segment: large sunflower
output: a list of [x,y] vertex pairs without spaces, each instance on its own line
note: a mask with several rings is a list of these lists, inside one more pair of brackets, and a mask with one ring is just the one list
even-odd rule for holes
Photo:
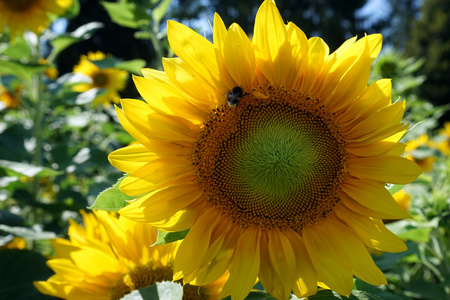
[[330,288],[343,295],[351,294],[353,275],[375,285],[385,284],[386,280],[369,255],[366,247],[391,252],[405,251],[406,245],[383,226],[381,219],[398,219],[410,217],[394,200],[385,187],[386,183],[404,184],[415,180],[421,171],[414,163],[400,156],[406,146],[398,142],[409,125],[401,123],[405,102],[391,103],[391,81],[384,79],[367,86],[371,65],[381,49],[381,35],[369,35],[360,39],[352,38],[331,54],[324,41],[317,37],[308,39],[294,23],[284,23],[273,1],[266,0],[261,6],[256,17],[252,42],[236,23],[227,30],[218,14],[214,17],[213,43],[181,24],[169,20],[168,35],[172,49],[178,57],[163,60],[165,72],[143,69],[144,78],[134,77],[136,85],[145,101],[122,100],[122,109],[116,109],[121,124],[141,144],[128,146],[110,154],[109,159],[115,167],[130,174],[121,182],[121,190],[128,195],[146,194],[118,212],[123,216],[141,222],[148,222],[160,229],[168,231],[191,229],[179,248],[175,261],[176,277],[198,284],[211,283],[228,269],[230,276],[223,290],[223,296],[230,291],[233,299],[243,299],[250,291],[257,277],[268,292],[278,299],[288,299],[291,289],[299,298],[316,293],[317,285]]
[[74,86],[73,90],[77,92],[85,92],[95,88],[103,90],[94,100],[93,105],[97,106],[101,104],[105,106],[109,106],[111,102],[118,103],[120,99],[119,92],[123,90],[126,86],[126,82],[128,74],[127,71],[114,68],[101,68],[92,62],[104,60],[107,56],[98,50],[97,52],[90,52],[86,55],[82,55],[79,63],[74,67],[73,72],[82,74],[88,76],[89,82],[85,83],[81,83]]
[[62,15],[68,7],[72,4],[72,0],[0,0],[0,32],[3,32],[5,27],[9,27],[10,34],[13,38],[17,34],[21,34],[26,30],[28,30],[38,34],[50,24],[50,14],[58,15]]
[[[149,224],[137,223],[122,217],[118,217],[103,211],[91,213],[83,213],[84,227],[72,221],[69,230],[70,240],[58,238],[52,242],[57,258],[49,259],[48,264],[56,274],[51,277],[46,281],[34,282],[35,286],[41,293],[70,300],[71,299],[118,299],[135,290],[163,281],[173,281],[173,270],[172,266],[173,258],[179,246],[179,242],[156,246],[149,246],[156,242],[157,230]],[[183,300],[195,300],[218,299],[224,282],[229,274],[225,274],[220,279],[209,285],[201,288],[187,285],[183,289]]]

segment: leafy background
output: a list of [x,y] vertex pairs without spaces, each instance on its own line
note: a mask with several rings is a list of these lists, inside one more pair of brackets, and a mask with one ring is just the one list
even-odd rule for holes
[[[260,2],[255,0],[202,1],[138,0],[101,1],[79,0],[37,38],[30,33],[13,39],[6,32],[0,36],[0,299],[53,299],[36,292],[31,281],[47,279],[53,273],[44,263],[53,253],[48,239],[58,236],[66,237],[69,218],[81,221],[79,211],[91,207],[116,211],[129,199],[118,190],[117,182],[123,175],[109,164],[107,157],[110,152],[134,142],[118,122],[113,106],[95,106],[92,101],[104,91],[96,90],[79,93],[73,91],[73,86],[83,81],[72,69],[90,50],[109,54],[108,58],[96,63],[100,68],[122,69],[129,73],[126,89],[120,93],[123,98],[140,98],[131,80],[131,74],[138,74],[141,67],[161,69],[161,57],[173,57],[167,41],[165,22],[169,17],[190,26],[211,40],[211,32],[208,22],[217,10],[227,26],[234,22],[239,23],[245,31],[251,33],[255,14]],[[357,0],[353,1],[333,0],[312,1],[278,0],[277,5],[285,20],[293,21],[309,36],[320,36],[334,49],[351,36],[377,32],[383,32],[385,48],[373,65],[371,81],[386,77],[393,79],[393,100],[399,98],[408,100],[405,120],[415,127],[403,138],[408,144],[406,156],[420,164],[425,171],[417,181],[407,186],[390,186],[391,193],[402,191],[410,196],[410,203],[405,205],[414,219],[391,222],[386,226],[406,241],[409,249],[402,253],[373,253],[374,260],[388,278],[388,285],[379,289],[356,279],[351,299],[450,299],[450,138],[449,108],[450,90],[450,14],[450,2],[443,0]],[[308,299],[346,299],[330,291],[322,291]],[[169,242],[183,237],[187,232],[160,235],[159,243]],[[247,299],[271,299],[263,292],[252,292]],[[6,95],[17,99],[16,105],[8,105]],[[141,296],[155,293],[155,287],[140,292]],[[128,299],[142,299],[130,294]]]

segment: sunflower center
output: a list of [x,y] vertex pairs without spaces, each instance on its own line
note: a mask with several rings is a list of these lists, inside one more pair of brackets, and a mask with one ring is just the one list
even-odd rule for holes
[[295,91],[279,88],[260,88],[256,91],[269,97],[262,100],[249,93],[239,98],[239,104],[234,108],[225,103],[212,110],[209,120],[203,125],[193,156],[193,163],[196,169],[198,178],[210,203],[218,207],[234,221],[245,227],[254,226],[273,228],[301,230],[304,226],[328,215],[339,200],[338,195],[345,171],[347,156],[342,138],[331,114],[327,113],[319,99]]
[[163,267],[155,269],[152,268],[151,264],[147,265],[143,265],[135,267],[132,271],[124,275],[121,280],[118,281],[112,289],[111,300],[117,300],[130,293],[135,290],[154,284],[157,282],[168,281],[172,281],[173,275],[173,271],[171,267]]
[[38,1],[34,0],[0,0],[0,1],[4,3],[8,10],[16,12],[22,12],[27,11]]
[[108,77],[104,73],[100,72],[93,75],[93,82],[94,86],[99,87],[105,87],[107,85],[108,81]]

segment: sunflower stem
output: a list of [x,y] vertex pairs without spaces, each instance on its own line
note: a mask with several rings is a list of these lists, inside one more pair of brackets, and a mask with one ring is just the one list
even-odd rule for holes
[[[35,146],[32,163],[36,166],[42,166],[42,145],[43,141],[42,128],[43,115],[42,104],[41,85],[42,81],[42,73],[38,73],[33,76],[31,83],[31,101],[34,106],[34,117],[33,132],[33,136],[35,140]],[[37,62],[39,61],[39,36],[38,40],[35,46],[33,59]],[[35,197],[37,198],[39,190],[39,179],[35,177],[34,180],[34,184],[33,188]]]

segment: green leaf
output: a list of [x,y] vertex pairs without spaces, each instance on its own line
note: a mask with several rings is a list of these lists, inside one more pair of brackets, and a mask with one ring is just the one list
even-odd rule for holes
[[391,194],[392,195],[397,192],[401,190],[404,186],[405,185],[396,184],[394,184],[390,186],[389,185],[388,189]]
[[0,160],[0,169],[3,169],[7,175],[11,176],[15,176],[38,177],[46,177],[55,176],[61,174],[62,172],[48,168],[40,166],[36,166],[29,164],[10,161],[4,160]]
[[138,31],[134,33],[134,37],[137,39],[145,39],[150,40],[152,37],[150,32],[146,30],[142,30],[144,31]]
[[10,45],[9,46],[9,47],[2,51],[2,54],[7,56],[12,59],[17,60],[25,59],[31,57],[31,50],[29,46],[23,39],[18,39],[14,44]]
[[133,59],[135,60],[126,61],[117,63],[115,66],[117,68],[125,70],[135,74],[141,74],[140,71],[141,69],[145,67],[146,63],[145,60],[139,59]]
[[116,212],[128,204],[127,200],[133,200],[139,196],[130,196],[123,193],[119,188],[120,184],[125,177],[121,177],[115,185],[105,190],[98,195],[93,205],[89,207],[89,209],[98,210],[104,210],[109,211]]
[[430,235],[431,232],[433,228],[417,228],[409,230],[398,234],[398,237],[405,240],[410,240],[414,242],[423,242],[425,243],[429,241]]
[[102,4],[104,6],[112,20],[114,22],[122,26],[136,29],[137,28],[143,28],[149,24],[150,24],[150,16],[146,14],[146,10],[138,6],[134,3],[118,2],[107,2],[103,1]]
[[189,229],[186,230],[178,232],[170,232],[158,231],[157,240],[152,246],[155,246],[165,244],[179,240],[184,239],[187,234],[188,234],[189,230]]
[[167,11],[170,5],[172,0],[162,0],[160,4],[157,7],[153,9],[152,14],[153,19],[155,23],[159,24],[162,18],[163,18]]
[[53,47],[51,56],[54,57],[69,46],[77,42],[88,39],[95,33],[98,29],[103,27],[103,24],[99,22],[90,22],[79,27],[73,32],[59,35],[50,42]]
[[47,280],[53,273],[50,268],[46,265],[46,259],[38,253],[27,250],[9,249],[7,250],[0,250],[0,299],[29,299],[42,300],[46,299],[50,300],[55,298],[41,294],[34,287],[32,281],[38,281]]
[[11,60],[5,56],[1,56],[0,59],[0,73],[5,73],[16,76],[28,81],[32,79],[33,75],[40,72],[44,72],[46,70],[47,66],[39,64],[22,62],[18,60]]

